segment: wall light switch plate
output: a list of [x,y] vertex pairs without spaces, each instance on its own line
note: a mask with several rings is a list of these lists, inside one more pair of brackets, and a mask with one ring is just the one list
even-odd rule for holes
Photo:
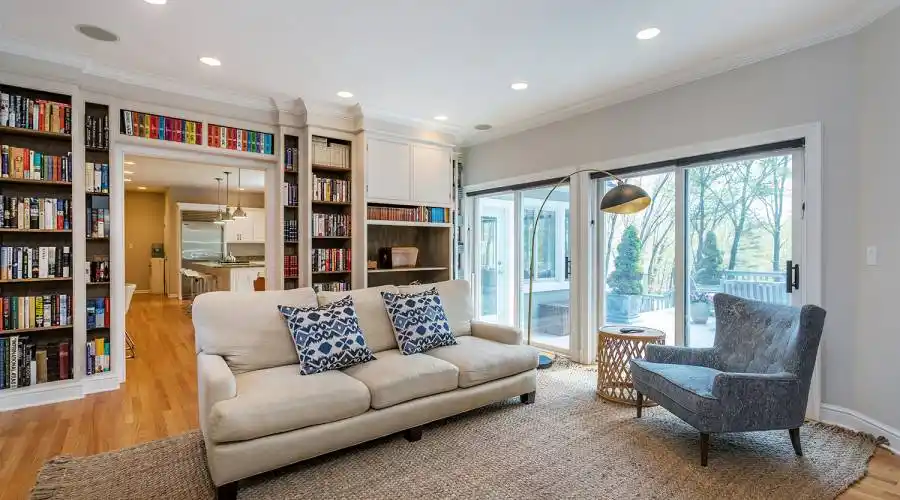
[[867,265],[872,266],[877,265],[877,246],[868,246],[866,249],[866,261]]

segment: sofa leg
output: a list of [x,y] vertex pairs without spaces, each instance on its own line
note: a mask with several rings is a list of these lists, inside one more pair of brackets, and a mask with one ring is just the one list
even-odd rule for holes
[[234,481],[217,487],[216,490],[216,500],[236,500],[238,491],[238,482]]
[[422,438],[423,430],[423,426],[417,426],[404,431],[403,435],[406,440],[410,442],[414,442],[418,441]]
[[637,418],[641,418],[642,416],[643,401],[644,397],[642,393],[638,391],[636,391],[637,406],[636,407]]
[[789,429],[789,433],[792,444],[795,452],[797,456],[803,456],[800,438],[799,428],[792,428],[794,429]]
[[526,404],[532,404],[535,402],[536,396],[536,391],[531,391],[531,392],[524,394],[520,395],[520,399],[521,403]]
[[708,463],[709,440],[710,436],[708,433],[700,433],[701,464],[701,466],[706,467]]

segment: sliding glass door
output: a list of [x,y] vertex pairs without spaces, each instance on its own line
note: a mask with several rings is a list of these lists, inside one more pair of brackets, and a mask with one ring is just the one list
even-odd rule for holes
[[481,320],[501,324],[513,324],[514,298],[515,246],[514,225],[514,194],[506,193],[476,198],[475,212],[478,220],[475,228],[478,247],[475,270],[477,274],[475,281],[477,286],[476,295],[477,312],[476,317]]

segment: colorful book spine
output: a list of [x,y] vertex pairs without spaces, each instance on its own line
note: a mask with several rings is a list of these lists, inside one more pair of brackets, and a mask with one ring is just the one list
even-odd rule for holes
[[67,134],[71,134],[71,105],[64,103],[38,99],[18,95],[12,92],[0,92],[0,126],[33,130],[37,131]]

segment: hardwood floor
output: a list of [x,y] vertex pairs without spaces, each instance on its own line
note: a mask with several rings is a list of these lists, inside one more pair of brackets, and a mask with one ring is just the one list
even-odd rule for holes
[[[178,301],[144,295],[135,295],[127,320],[127,328],[137,344],[137,358],[126,361],[127,382],[117,391],[91,395],[81,400],[0,413],[0,499],[26,499],[39,469],[46,460],[60,454],[86,455],[109,451],[182,433],[198,427],[193,331],[190,320],[182,311]],[[844,500],[900,499],[900,457],[880,449],[869,465],[869,475],[840,497]]]

